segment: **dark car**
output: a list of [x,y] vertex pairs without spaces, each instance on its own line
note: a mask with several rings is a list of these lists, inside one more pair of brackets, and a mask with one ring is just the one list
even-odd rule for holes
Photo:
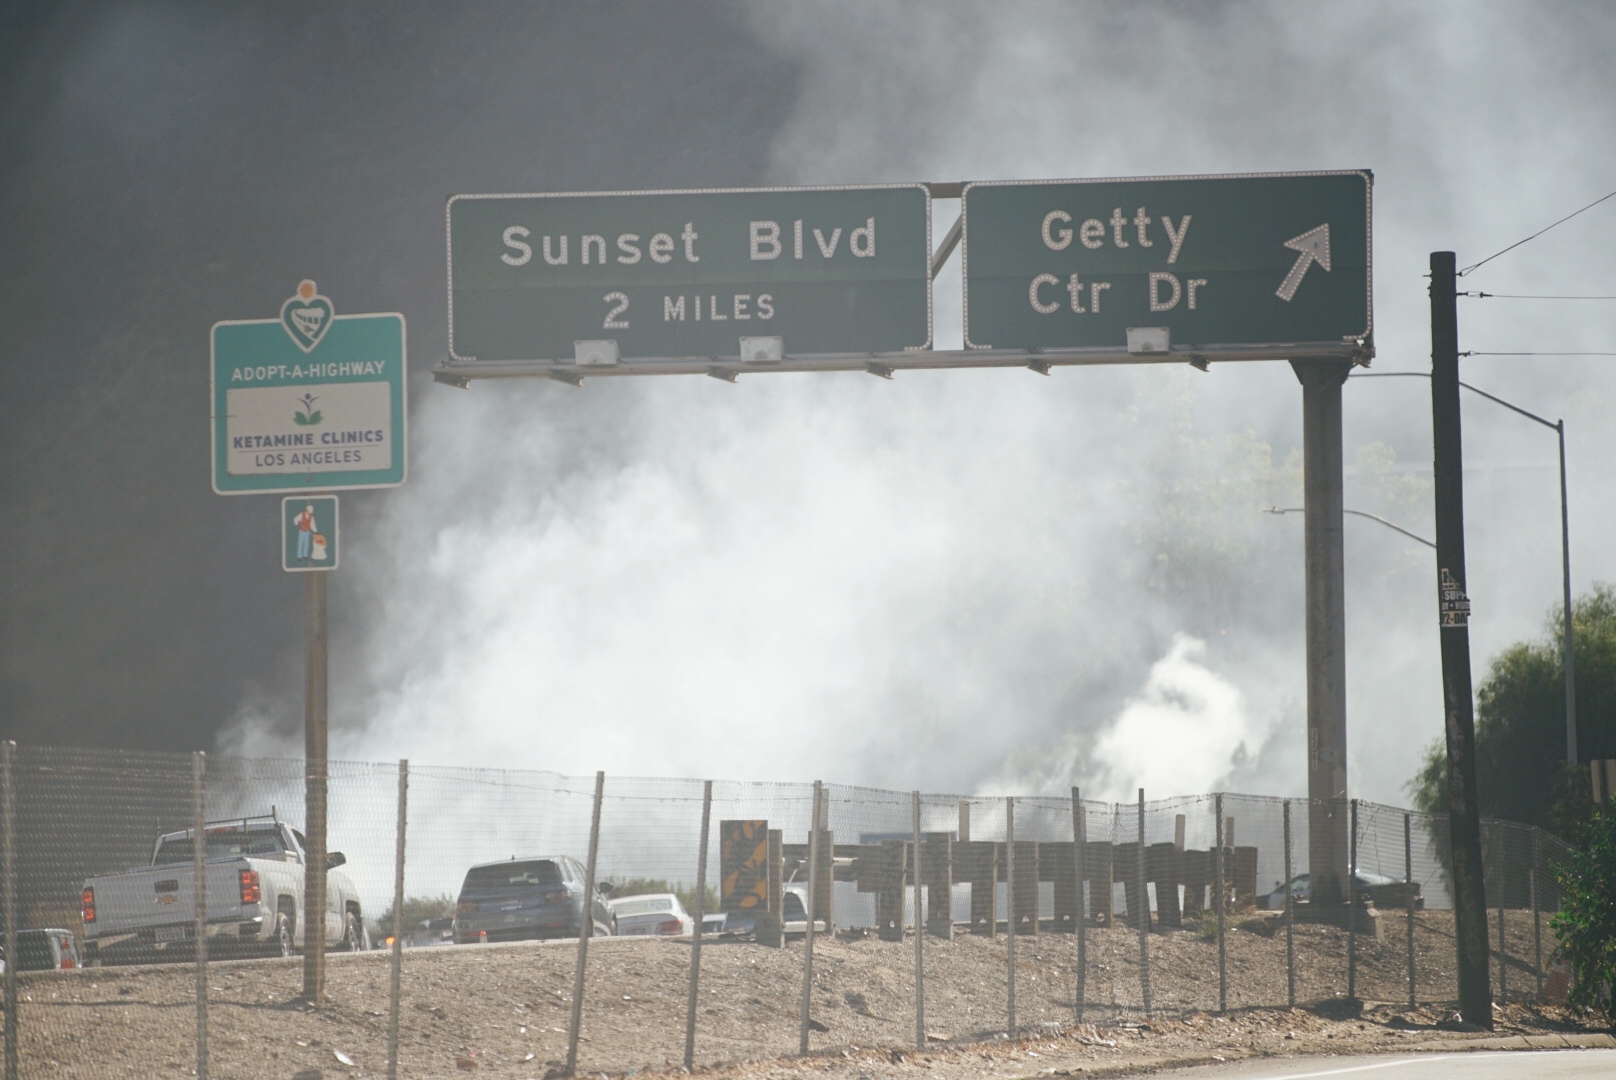
[[[456,944],[473,944],[486,941],[577,937],[585,924],[585,869],[577,860],[567,856],[544,856],[480,864],[469,869],[458,898],[453,937]],[[588,905],[592,917],[587,922],[594,937],[611,934],[612,916],[602,893],[610,886],[598,886]]]
[[[1420,882],[1406,883],[1393,878],[1360,870],[1355,879],[1357,896],[1361,899],[1366,898],[1379,909],[1402,909],[1407,907],[1411,898],[1416,909],[1423,910],[1424,904]],[[1272,893],[1259,897],[1259,907],[1269,910],[1283,910],[1285,905],[1285,888],[1280,884]],[[1309,875],[1305,873],[1292,878],[1290,892],[1297,901],[1308,901],[1310,897]]]
[[[82,965],[74,934],[70,929],[22,929],[16,932],[18,959],[17,970],[25,971],[74,969]],[[4,971],[9,958],[4,955],[3,942],[0,942],[0,971]]]

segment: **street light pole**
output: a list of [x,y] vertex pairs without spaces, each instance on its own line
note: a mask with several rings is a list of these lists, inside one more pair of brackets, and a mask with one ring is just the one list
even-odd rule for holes
[[1559,446],[1563,579],[1563,635],[1566,729],[1566,750],[1568,767],[1575,768],[1579,762],[1574,681],[1574,649],[1566,468],[1565,445],[1565,425],[1563,419],[1555,424]]
[[[1568,503],[1565,446],[1565,424],[1563,420],[1551,421],[1461,380],[1459,386],[1556,432],[1558,441],[1562,542],[1563,612],[1563,658],[1566,742],[1566,759],[1568,766],[1575,768],[1578,764],[1578,748],[1574,670],[1573,616],[1569,540]],[[1385,373],[1356,373],[1351,378],[1418,377],[1430,379],[1429,374],[1421,372],[1389,372]]]

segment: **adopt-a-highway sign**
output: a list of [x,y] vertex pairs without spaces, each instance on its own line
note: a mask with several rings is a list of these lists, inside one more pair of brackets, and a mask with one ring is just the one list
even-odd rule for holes
[[397,313],[339,315],[312,281],[303,281],[295,295],[284,302],[280,318],[217,322],[212,328],[211,390],[213,487],[220,495],[384,487],[402,484],[406,473],[405,318]]
[[968,349],[1048,349],[1125,346],[1129,328],[1167,328],[1173,346],[1252,345],[1334,342],[1364,338],[1372,333],[1371,260],[1371,175],[1367,170],[1143,179],[971,183],[962,190],[965,335]]
[[930,193],[923,184],[886,186],[525,195],[459,195],[448,201],[450,357],[456,361],[580,360],[579,343],[612,342],[621,358],[738,357],[741,337],[779,338],[785,355],[898,353],[931,347]]

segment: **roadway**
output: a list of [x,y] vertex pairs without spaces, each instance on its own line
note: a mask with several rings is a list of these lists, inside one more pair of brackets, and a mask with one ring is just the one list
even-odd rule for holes
[[1170,1071],[1159,1074],[1181,1080],[1307,1080],[1327,1078],[1346,1080],[1511,1080],[1522,1077],[1547,1080],[1579,1080],[1583,1078],[1616,1077],[1616,1049],[1545,1051],[1502,1051],[1396,1057],[1378,1056],[1333,1056],[1259,1060]]

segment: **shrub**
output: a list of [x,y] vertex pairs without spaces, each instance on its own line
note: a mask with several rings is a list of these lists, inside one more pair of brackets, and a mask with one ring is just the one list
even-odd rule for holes
[[1616,980],[1616,806],[1610,805],[1591,816],[1575,846],[1570,864],[1558,874],[1563,894],[1562,905],[1551,924],[1559,942],[1558,955],[1572,965],[1573,977],[1569,998],[1571,1005],[1600,1010],[1609,1021],[1616,1022],[1616,1001],[1612,1001]]

